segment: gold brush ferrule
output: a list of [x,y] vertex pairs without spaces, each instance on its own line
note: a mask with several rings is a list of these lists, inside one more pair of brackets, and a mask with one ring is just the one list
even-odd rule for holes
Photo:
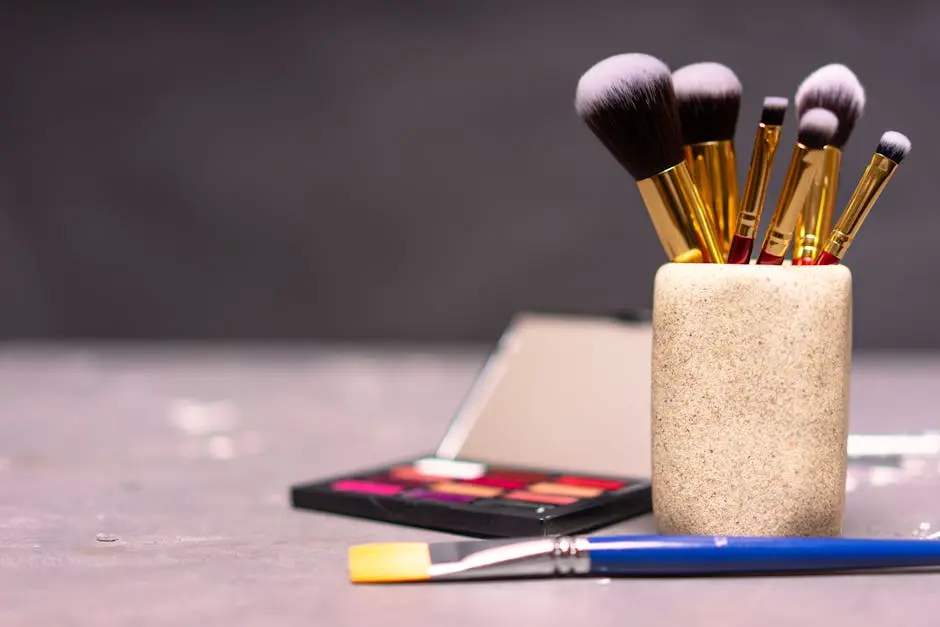
[[674,262],[685,262],[724,263],[724,253],[714,224],[691,177],[686,162],[681,162],[675,166],[636,183],[656,231],[669,259]]
[[823,162],[820,175],[813,184],[802,212],[798,218],[795,233],[793,260],[811,264],[818,256],[822,246],[828,237],[832,227],[836,197],[838,192],[839,176],[842,151],[834,146],[825,146],[824,151]]
[[796,143],[776,207],[766,233],[762,247],[762,252],[780,258],[784,256],[792,239],[797,219],[804,206],[812,186],[821,169],[824,151],[820,149],[811,149],[800,143]]
[[689,145],[685,147],[687,161],[694,182],[705,206],[710,213],[725,254],[730,246],[737,220],[738,210],[738,190],[736,168],[736,159],[733,140],[722,140]]
[[899,164],[876,152],[871,159],[856,187],[846,207],[826,241],[823,250],[827,253],[841,259],[858,232],[871,208],[875,203]]
[[760,122],[755,138],[747,177],[735,228],[735,234],[748,239],[754,239],[759,225],[776,150],[781,132],[781,126],[774,125],[770,126]]

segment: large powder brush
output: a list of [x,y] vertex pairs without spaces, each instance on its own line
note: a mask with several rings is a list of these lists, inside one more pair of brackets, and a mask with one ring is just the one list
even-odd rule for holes
[[671,261],[724,263],[724,251],[717,229],[691,177],[685,158],[676,96],[669,67],[657,58],[642,53],[629,53],[609,57],[595,64],[582,75],[577,85],[575,109],[594,134],[636,181],[642,198],[667,256]]

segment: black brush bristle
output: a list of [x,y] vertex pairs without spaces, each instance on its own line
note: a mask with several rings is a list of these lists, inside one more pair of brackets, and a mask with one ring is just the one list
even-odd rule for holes
[[865,94],[864,89],[853,72],[847,67],[841,64],[831,64],[822,67],[810,74],[798,88],[795,99],[798,115],[802,116],[807,111],[814,108],[822,108],[832,111],[839,120],[839,129],[829,144],[840,149],[844,148],[864,110],[865,102]]
[[742,89],[739,79],[730,68],[719,63],[709,62],[701,62],[688,65],[675,71],[671,76],[676,94],[683,141],[686,145],[715,141],[732,140],[734,136],[739,114]]
[[787,98],[779,97],[768,97],[764,99],[760,122],[767,126],[782,126],[785,120],[789,102]]
[[896,163],[900,164],[911,150],[911,143],[907,136],[895,131],[888,131],[881,136],[876,152],[890,159]]
[[720,141],[734,138],[740,105],[740,97],[716,96],[702,98],[684,98],[678,100],[678,108],[683,144],[690,145],[713,141]]
[[683,161],[684,157],[674,91],[667,66],[656,58],[635,53],[614,56],[601,61],[585,73],[579,81],[575,107],[586,124],[623,167],[637,180],[642,180],[668,169]]
[[807,111],[800,119],[798,133],[798,142],[811,149],[820,149],[829,144],[838,130],[838,119],[834,113],[825,108],[815,108]]

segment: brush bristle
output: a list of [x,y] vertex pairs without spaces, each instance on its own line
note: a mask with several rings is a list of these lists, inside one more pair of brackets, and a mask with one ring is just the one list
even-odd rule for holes
[[765,97],[763,104],[762,113],[760,122],[768,126],[782,126],[784,122],[789,103],[788,98],[778,97]]
[[806,111],[799,120],[798,139],[799,142],[809,148],[817,149],[822,148],[830,143],[838,128],[839,121],[835,114],[828,109],[820,108],[816,108]]
[[668,67],[657,58],[642,53],[631,53],[612,56],[597,63],[582,75],[577,86],[575,106],[578,113],[592,131],[625,169],[637,180],[642,180],[677,165],[684,157],[674,91]]
[[843,64],[829,64],[818,69],[807,76],[797,89],[795,99],[798,116],[802,116],[808,110],[819,107],[832,111],[839,119],[839,129],[830,144],[840,149],[844,147],[850,137],[856,123],[863,113],[866,99],[864,89],[855,74]]
[[892,131],[887,131],[882,136],[879,142],[876,152],[890,159],[896,163],[900,164],[911,150],[911,143],[908,137],[900,132]]
[[420,581],[429,579],[429,569],[431,562],[429,547],[426,543],[379,543],[353,546],[348,549],[348,564],[350,581],[356,583],[366,583]]
[[733,139],[739,114],[742,86],[738,78],[732,70],[724,65],[712,62],[702,62],[688,65],[675,71],[671,76],[677,99],[683,142],[688,145],[712,141],[719,141]]

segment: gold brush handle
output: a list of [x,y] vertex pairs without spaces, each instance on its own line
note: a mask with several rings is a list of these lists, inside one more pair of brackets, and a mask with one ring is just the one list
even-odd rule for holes
[[758,263],[781,263],[793,237],[797,219],[805,204],[808,195],[821,166],[823,151],[810,149],[798,143],[795,147],[776,208],[766,233]]
[[797,223],[793,257],[794,265],[813,265],[831,231],[838,186],[842,152],[837,147],[825,146],[820,175],[814,183],[808,196],[806,203]]
[[872,207],[875,203],[899,164],[876,152],[870,161],[858,183],[846,207],[824,245],[822,257],[828,256],[841,259],[855,237]]
[[686,160],[689,165],[691,176],[703,202],[710,214],[723,250],[723,256],[727,254],[736,225],[739,205],[735,152],[733,142],[729,140],[722,140],[686,146]]
[[736,234],[749,239],[753,239],[757,231],[766,196],[766,192],[772,170],[772,166],[781,131],[781,126],[768,126],[760,124],[755,137],[750,164],[737,220]]
[[636,182],[656,231],[669,259],[676,262],[724,263],[724,253],[713,222],[690,175],[687,164],[682,162],[671,168],[649,178]]

